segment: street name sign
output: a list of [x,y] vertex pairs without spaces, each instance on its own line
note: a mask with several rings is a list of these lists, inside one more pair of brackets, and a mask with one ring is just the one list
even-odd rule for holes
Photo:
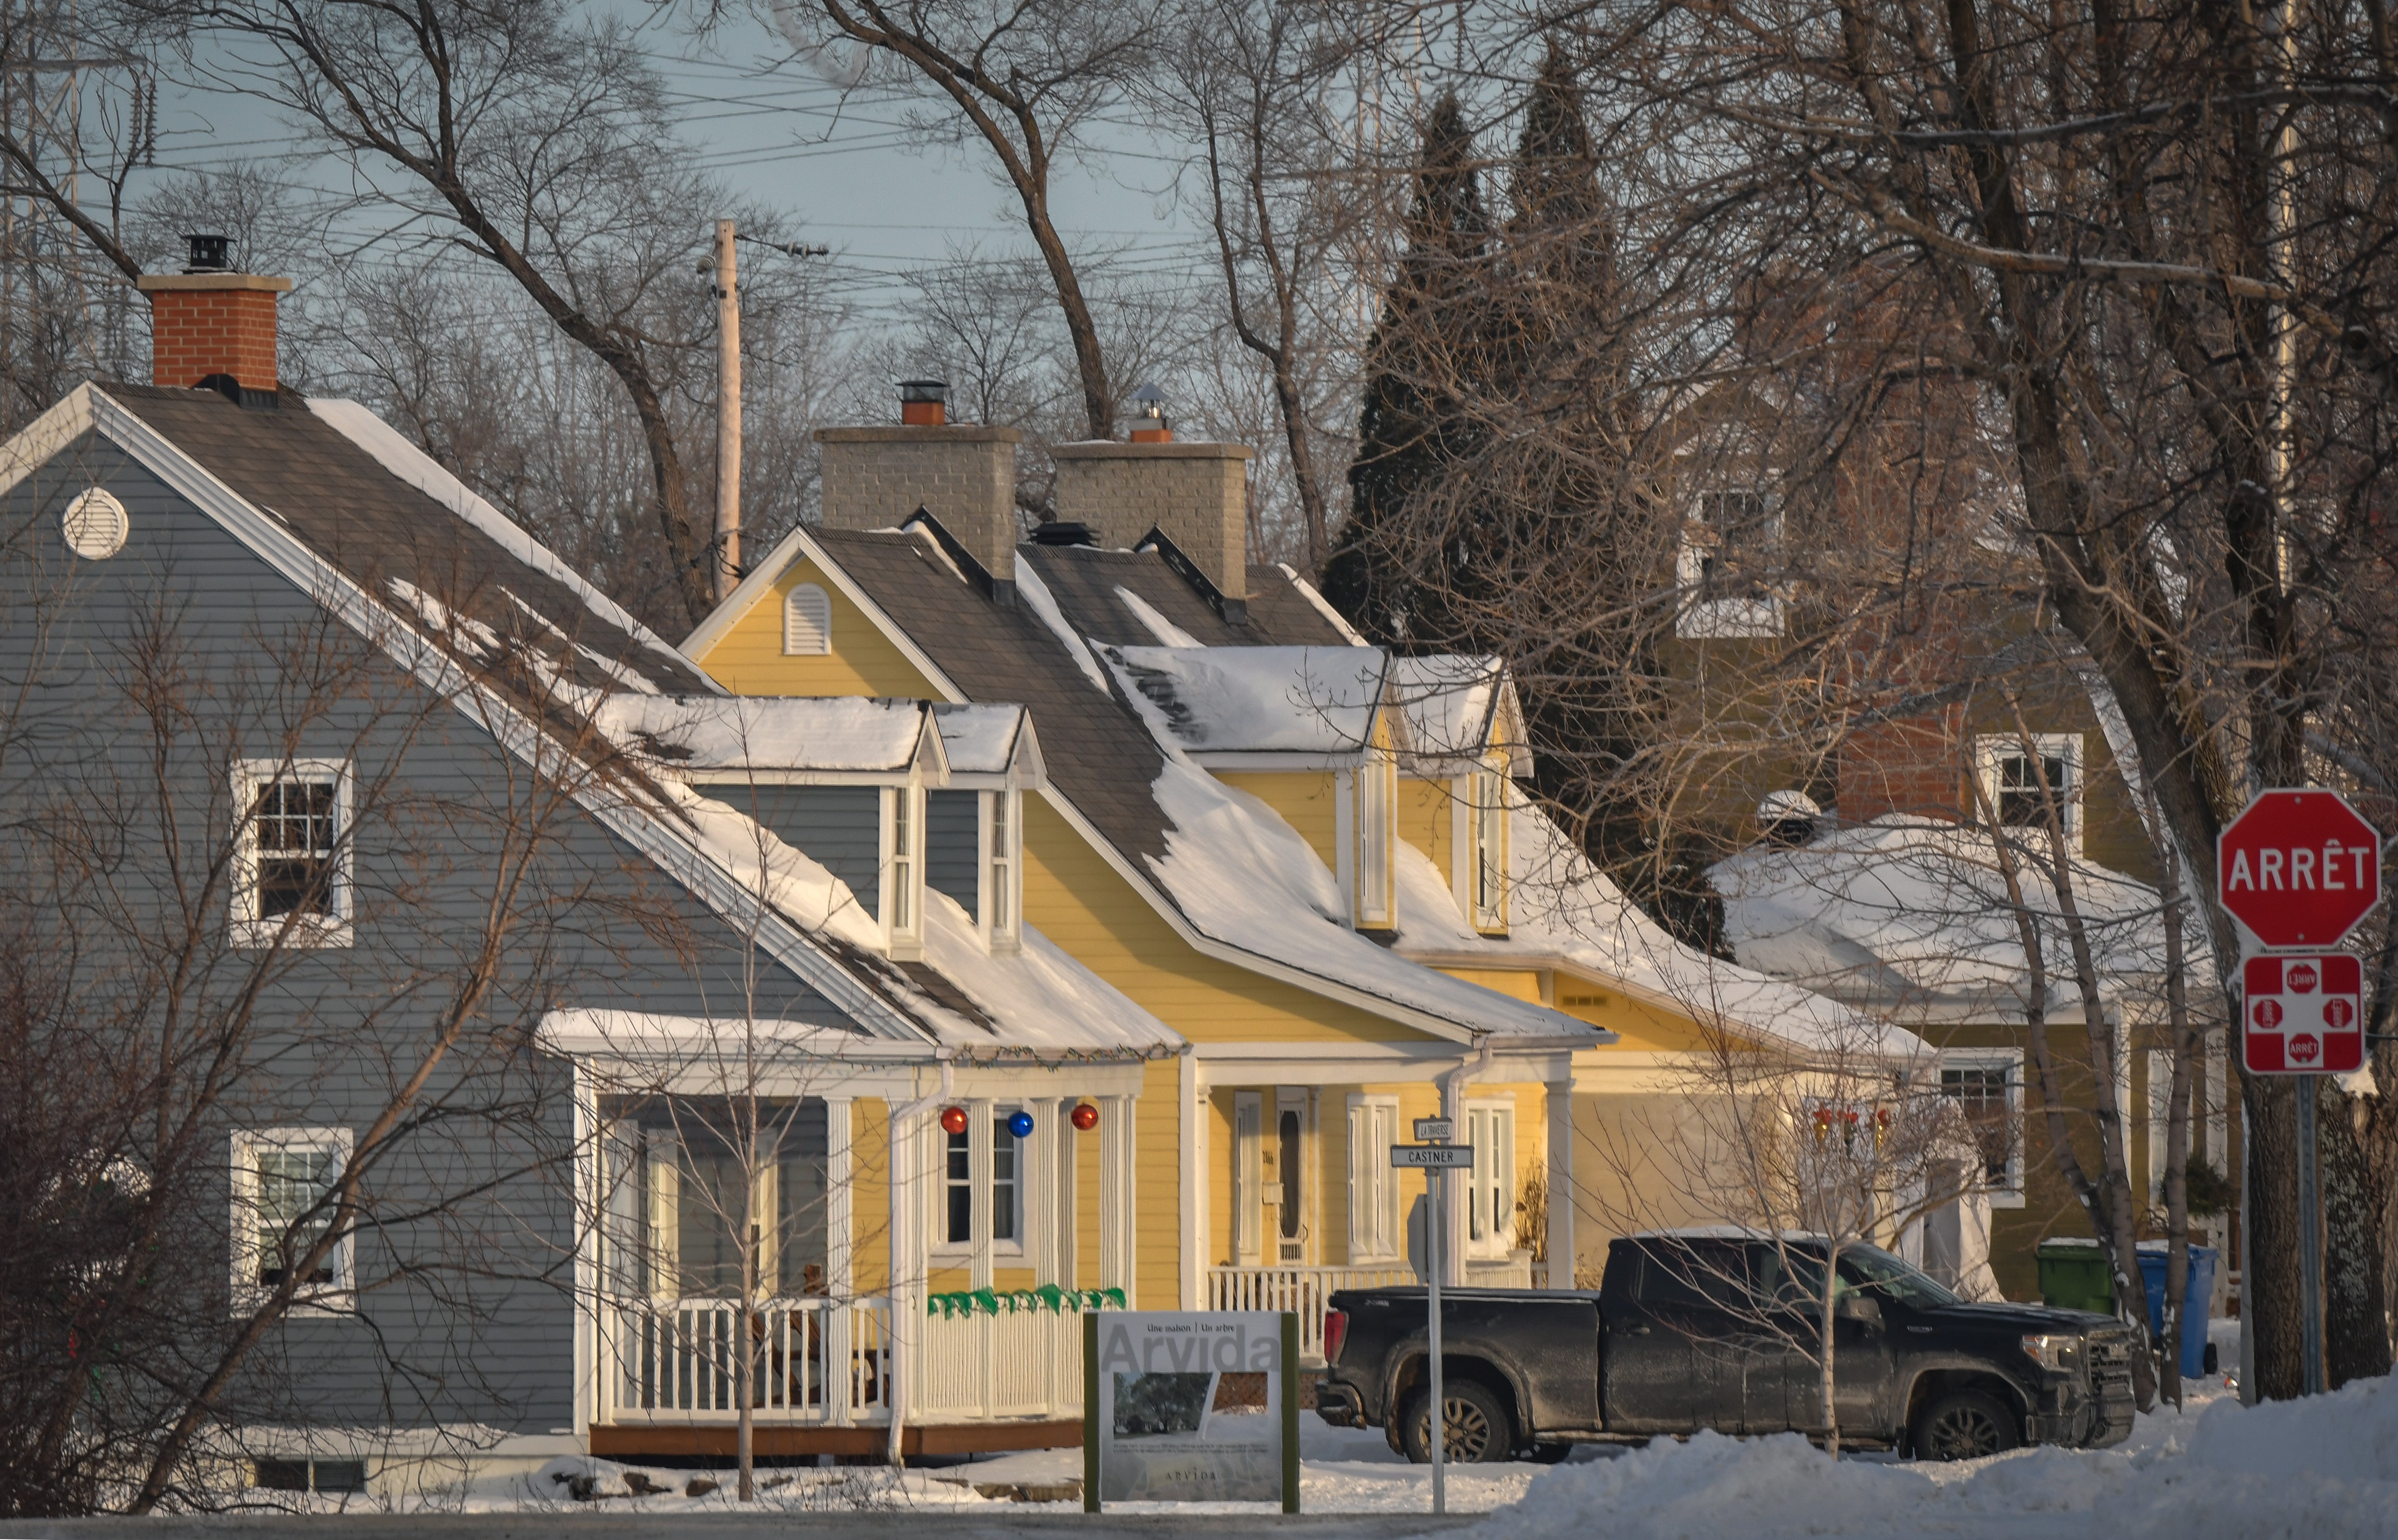
[[2269,1075],[2345,1073],[2359,1069],[2365,1060],[2361,960],[2352,953],[2318,955],[2275,955],[2249,957],[2243,966],[2243,994],[2244,1005],[2243,1065],[2248,1073]]
[[1474,1147],[1469,1145],[1394,1145],[1390,1146],[1390,1163],[1394,1169],[1458,1170],[1471,1170],[1474,1164]]
[[2217,894],[2222,906],[2267,950],[2334,947],[2378,904],[2381,886],[2379,833],[2336,791],[2311,788],[2262,791],[2217,837]]
[[1413,1120],[1414,1136],[1418,1142],[1447,1142],[1455,1138],[1454,1120],[1447,1118],[1420,1118]]

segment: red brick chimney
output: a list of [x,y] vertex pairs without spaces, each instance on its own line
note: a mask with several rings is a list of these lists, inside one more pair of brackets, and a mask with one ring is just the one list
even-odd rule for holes
[[227,382],[242,390],[270,394],[278,389],[276,311],[278,296],[293,288],[291,279],[228,272],[227,241],[223,236],[190,235],[188,265],[181,275],[143,275],[137,287],[151,297],[153,308],[153,383],[162,386],[223,388]]

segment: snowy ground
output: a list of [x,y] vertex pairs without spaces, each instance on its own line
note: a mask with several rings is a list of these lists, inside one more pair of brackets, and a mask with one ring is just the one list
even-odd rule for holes
[[[1638,1450],[1587,1446],[1560,1467],[1512,1465],[1452,1468],[1448,1481],[1451,1512],[1488,1515],[1470,1533],[1486,1540],[1768,1540],[1819,1535],[1865,1540],[1921,1536],[2023,1540],[2088,1533],[2120,1540],[2146,1537],[2330,1540],[2398,1534],[2398,1378],[2361,1384],[2310,1401],[2243,1409],[2220,1375],[2192,1387],[2188,1410],[2144,1414],[2125,1445],[2099,1453],[2035,1449],[1957,1466],[1913,1465],[1875,1453],[1833,1460],[1795,1435],[1745,1441],[1708,1434]],[[778,1513],[937,1513],[1030,1521],[1078,1512],[1079,1449],[1011,1454],[898,1475],[873,1467],[761,1471],[763,1507]],[[743,1511],[730,1495],[731,1474],[568,1458],[526,1477],[496,1478],[424,1505],[453,1513],[637,1513],[656,1521]],[[1399,1462],[1377,1432],[1337,1430],[1302,1418],[1302,1510],[1313,1514],[1428,1514],[1429,1471]],[[1128,1515],[1273,1511],[1255,1505],[1120,1505],[1109,1510]],[[600,1502],[575,1502],[561,1477],[588,1476]],[[629,1469],[665,1492],[637,1498],[625,1493]],[[697,1497],[682,1491],[694,1478],[724,1484]],[[2224,1333],[2223,1359],[2236,1362],[2236,1334]]]

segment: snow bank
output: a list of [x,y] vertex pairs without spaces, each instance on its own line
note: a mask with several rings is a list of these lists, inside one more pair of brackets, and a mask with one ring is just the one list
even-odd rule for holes
[[2042,1448],[1949,1467],[1831,1459],[1796,1435],[1745,1441],[1703,1432],[1685,1444],[1664,1441],[1622,1456],[1559,1467],[1534,1482],[1522,1500],[1473,1530],[1479,1540],[1578,1540],[1600,1533],[1614,1540],[1668,1540],[1831,1535],[1855,1540],[1927,1536],[2015,1540],[2069,1535],[2187,1539],[2229,1535],[2329,1540],[2391,1533],[2398,1513],[2398,1383],[2383,1378],[2308,1401],[2244,1409],[2227,1398],[2187,1418],[2167,1413],[2142,1419],[2142,1432],[2128,1448],[2087,1453]]

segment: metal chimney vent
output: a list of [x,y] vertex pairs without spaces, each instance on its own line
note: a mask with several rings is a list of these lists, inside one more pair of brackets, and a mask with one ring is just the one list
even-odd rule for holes
[[219,234],[187,234],[187,263],[184,271],[189,274],[230,272],[229,237]]

